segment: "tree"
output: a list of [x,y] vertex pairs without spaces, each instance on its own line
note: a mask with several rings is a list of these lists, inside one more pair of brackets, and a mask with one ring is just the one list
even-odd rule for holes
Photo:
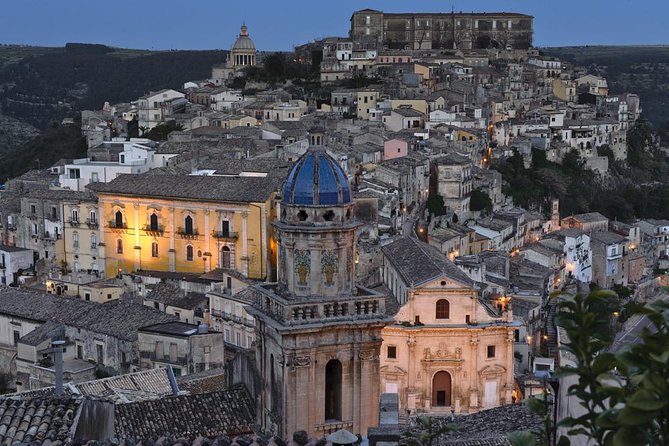
[[432,446],[434,440],[446,433],[451,432],[457,429],[457,425],[450,423],[440,425],[434,421],[432,417],[426,416],[421,416],[416,418],[417,426],[419,430],[416,434],[416,432],[409,431],[405,433],[405,437],[407,446]]
[[146,137],[154,141],[166,141],[170,133],[174,131],[183,131],[184,127],[180,124],[178,124],[174,121],[168,121],[168,122],[157,125],[146,134]]
[[470,203],[470,211],[478,211],[485,210],[491,212],[493,208],[493,204],[492,201],[486,192],[479,189],[474,189],[471,194]]
[[437,194],[433,194],[428,197],[427,202],[427,208],[431,214],[436,216],[440,216],[445,214],[444,203],[443,197]]
[[[568,340],[564,347],[575,359],[575,366],[563,366],[557,372],[560,377],[577,376],[577,382],[569,387],[568,394],[578,399],[586,411],[583,415],[562,419],[558,424],[570,428],[569,435],[583,435],[589,438],[593,444],[606,446],[641,445],[661,446],[669,444],[669,353],[666,347],[669,343],[669,302],[662,301],[648,305],[629,304],[624,308],[628,314],[636,314],[647,318],[651,326],[642,330],[640,340],[617,352],[608,351],[616,333],[613,329],[619,310],[619,300],[615,293],[608,291],[596,291],[585,296],[579,295],[561,302],[555,322],[565,330]],[[511,439],[514,446],[533,444],[527,435],[514,435]],[[565,437],[559,444],[569,444]],[[549,437],[540,434],[541,439]],[[539,444],[549,444],[542,440]]]

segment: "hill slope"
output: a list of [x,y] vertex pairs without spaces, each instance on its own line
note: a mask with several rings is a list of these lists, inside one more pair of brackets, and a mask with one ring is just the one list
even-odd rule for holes
[[[14,58],[4,58],[7,62],[0,69],[0,109],[3,114],[25,121],[39,128],[43,128],[52,120],[59,120],[66,116],[71,116],[84,109],[100,109],[105,101],[112,103],[133,100],[150,91],[165,88],[180,88],[185,81],[209,78],[212,65],[225,61],[226,51],[185,51],[145,52],[109,48],[103,45],[69,44],[64,48],[38,52],[18,60]],[[5,48],[0,50],[0,55],[10,50]]]
[[581,47],[565,47],[543,48],[542,53],[583,66],[600,73],[607,78],[611,94],[630,92],[639,94],[644,116],[648,119],[657,127],[668,124],[669,118],[669,110],[666,106],[669,101],[669,46],[585,46]]

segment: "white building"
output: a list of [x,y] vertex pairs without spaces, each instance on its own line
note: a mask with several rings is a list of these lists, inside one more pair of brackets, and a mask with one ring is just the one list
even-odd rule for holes
[[152,92],[138,99],[138,124],[141,129],[149,130],[153,128],[157,125],[163,122],[165,111],[165,107],[168,102],[174,99],[181,98],[185,98],[185,94],[171,89],[166,89],[156,92]]
[[118,161],[94,161],[90,158],[76,159],[64,166],[64,172],[59,176],[59,181],[62,188],[80,191],[84,191],[87,184],[94,182],[108,183],[121,174],[136,174],[143,173],[151,169],[167,165],[167,161],[177,154],[156,154],[156,149],[148,145],[151,141],[147,139],[133,139],[129,141],[121,141],[124,150],[119,153]]
[[16,274],[21,270],[28,269],[33,266],[33,250],[10,246],[0,246],[0,282],[4,285],[12,285],[16,284]]

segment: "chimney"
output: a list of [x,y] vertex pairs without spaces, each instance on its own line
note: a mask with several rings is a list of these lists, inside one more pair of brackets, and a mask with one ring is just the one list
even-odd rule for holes
[[56,397],[63,397],[63,346],[66,342],[62,340],[53,340],[52,345],[55,355],[55,387]]
[[208,325],[204,323],[200,323],[198,326],[198,334],[207,334],[208,332]]

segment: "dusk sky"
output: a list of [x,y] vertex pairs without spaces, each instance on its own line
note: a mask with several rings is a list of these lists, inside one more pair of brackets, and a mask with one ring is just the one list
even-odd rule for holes
[[229,49],[243,21],[248,25],[250,34],[259,50],[289,50],[295,45],[320,37],[347,34],[352,11],[368,7],[389,12],[450,12],[452,6],[458,11],[509,11],[534,15],[534,46],[596,45],[607,44],[669,44],[669,28],[665,25],[669,12],[669,0],[456,0],[386,1],[378,0],[359,1],[347,0],[258,0],[252,1],[206,0],[179,1],[169,0],[116,0],[112,2],[97,2],[73,0],[5,0],[0,15],[0,42],[48,46],[61,46],[68,42],[100,43],[118,47],[150,49]]

